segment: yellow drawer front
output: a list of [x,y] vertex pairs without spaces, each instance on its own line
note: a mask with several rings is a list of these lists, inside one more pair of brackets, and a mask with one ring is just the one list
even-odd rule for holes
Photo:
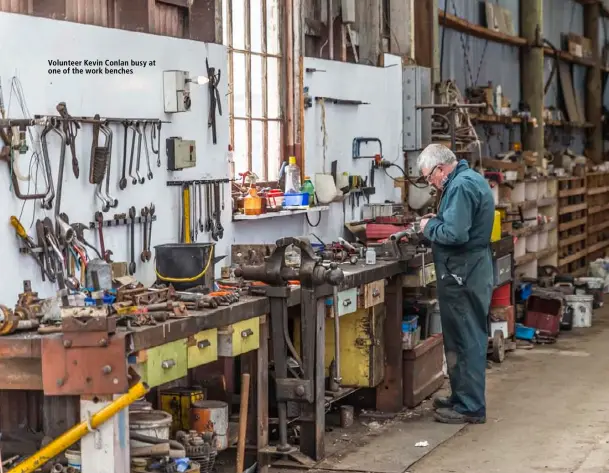
[[140,370],[140,374],[145,382],[151,387],[155,387],[175,380],[186,376],[188,368],[187,359],[187,348],[186,339],[182,339],[171,343],[149,349],[143,355],[144,361]]
[[233,357],[259,349],[259,316],[251,319],[245,320],[231,325],[218,330],[218,356],[227,357]]
[[369,308],[375,306],[375,305],[384,303],[385,297],[385,280],[379,280],[365,285],[363,293],[363,308]]
[[211,329],[202,331],[188,338],[188,369],[216,361],[218,358],[218,329]]

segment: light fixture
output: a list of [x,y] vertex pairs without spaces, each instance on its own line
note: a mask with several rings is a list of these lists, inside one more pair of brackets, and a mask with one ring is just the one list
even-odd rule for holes
[[197,76],[191,79],[187,79],[188,83],[189,82],[195,83],[199,85],[204,85],[208,83],[210,79],[204,76]]

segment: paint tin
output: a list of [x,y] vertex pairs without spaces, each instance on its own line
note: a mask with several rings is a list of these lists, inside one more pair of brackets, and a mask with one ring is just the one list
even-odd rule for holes
[[200,433],[214,433],[216,441],[216,449],[219,451],[225,450],[228,446],[228,404],[221,401],[207,400],[193,402],[190,412],[191,418],[191,428]]
[[[168,440],[170,436],[170,429],[172,422],[172,416],[164,411],[154,410],[149,411],[137,411],[129,413],[129,428],[131,432],[146,436],[164,440]],[[150,446],[149,444],[131,440],[131,448]]]
[[65,453],[66,458],[68,463],[68,467],[71,467],[78,471],[81,471],[81,452],[77,450],[67,450]]

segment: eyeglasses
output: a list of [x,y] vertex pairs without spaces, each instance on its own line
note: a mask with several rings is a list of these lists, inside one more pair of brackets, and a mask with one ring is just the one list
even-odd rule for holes
[[422,176],[426,182],[430,183],[431,180],[436,170],[437,168],[438,170],[439,165],[435,165],[430,172],[430,173],[425,176]]

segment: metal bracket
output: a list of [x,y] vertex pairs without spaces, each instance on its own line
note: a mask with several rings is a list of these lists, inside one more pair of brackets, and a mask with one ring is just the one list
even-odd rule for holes
[[305,380],[293,378],[286,378],[284,379],[276,379],[277,387],[276,397],[278,401],[291,401],[312,403],[314,400],[314,391],[313,382],[310,380]]

